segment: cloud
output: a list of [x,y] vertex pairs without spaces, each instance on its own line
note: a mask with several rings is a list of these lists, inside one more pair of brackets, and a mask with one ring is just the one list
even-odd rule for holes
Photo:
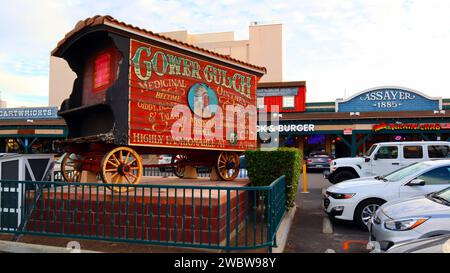
[[406,86],[434,96],[448,97],[445,90],[450,63],[450,30],[447,25],[450,12],[450,0],[354,0],[350,1],[334,0],[243,1],[235,0],[214,1],[202,0],[177,1],[173,0],[98,1],[78,0],[57,1],[49,0],[32,1],[18,0],[2,5],[0,12],[0,89],[13,100],[16,93],[28,96],[45,96],[48,91],[48,66],[49,54],[66,32],[70,31],[78,20],[98,14],[109,14],[128,23],[159,32],[184,29],[192,33],[234,31],[236,39],[248,39],[248,24],[253,21],[280,21],[284,24],[286,48],[285,80],[306,80],[308,89],[308,101],[332,101],[337,97],[348,96],[367,88],[389,84]]
[[8,107],[13,106],[36,105],[45,106],[48,102],[48,84],[49,84],[47,76],[24,76],[10,73],[0,68],[0,89],[2,101],[3,100],[7,101]]

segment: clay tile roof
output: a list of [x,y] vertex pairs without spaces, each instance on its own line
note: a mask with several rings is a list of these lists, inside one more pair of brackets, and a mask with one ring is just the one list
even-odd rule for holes
[[220,59],[233,63],[246,66],[257,70],[262,73],[266,73],[267,72],[266,68],[247,63],[224,55],[177,40],[151,31],[134,26],[118,20],[108,15],[105,16],[97,15],[96,16],[81,20],[76,24],[74,29],[67,33],[63,39],[58,43],[56,48],[51,52],[52,56],[55,56],[57,52],[60,48],[68,39],[81,30],[86,28],[104,24],[113,27],[120,28],[124,28],[129,31],[137,32],[151,38],[157,38],[165,41],[171,43],[191,49],[192,49],[203,55],[206,55],[213,58]]

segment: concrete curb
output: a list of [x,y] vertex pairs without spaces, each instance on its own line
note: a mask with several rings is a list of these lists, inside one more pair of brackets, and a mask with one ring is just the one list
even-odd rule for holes
[[41,245],[23,243],[7,241],[0,241],[0,252],[7,253],[100,253],[93,251],[85,250],[81,250],[78,248],[60,247]]
[[276,235],[278,247],[274,247],[272,250],[273,253],[283,253],[287,240],[289,233],[295,214],[297,207],[295,206],[292,208],[287,212],[283,218],[279,228]]
[[327,234],[333,234],[333,226],[328,216],[326,216],[324,217],[323,218],[322,233]]

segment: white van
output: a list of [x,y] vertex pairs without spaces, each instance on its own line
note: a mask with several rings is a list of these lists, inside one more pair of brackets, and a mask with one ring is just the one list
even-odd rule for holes
[[450,142],[444,141],[420,141],[416,142],[385,142],[374,144],[363,157],[345,158],[341,158],[333,160],[330,165],[330,170],[324,172],[324,176],[333,184],[354,178],[376,176],[385,175],[398,169],[416,162],[431,160],[436,159],[450,158]]

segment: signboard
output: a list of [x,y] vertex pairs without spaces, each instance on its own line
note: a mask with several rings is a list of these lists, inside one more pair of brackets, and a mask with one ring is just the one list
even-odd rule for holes
[[262,133],[267,133],[280,132],[278,133],[287,132],[314,132],[315,130],[315,125],[313,124],[288,124],[286,125],[258,125],[257,128],[257,132],[259,133],[264,132]]
[[298,88],[258,88],[257,91],[257,96],[260,97],[280,96],[297,96],[298,92]]
[[383,124],[375,125],[374,124],[373,129],[375,132],[382,131],[397,131],[408,130],[429,131],[437,131],[443,129],[448,129],[450,128],[449,124],[431,123],[423,123],[421,124],[417,123],[395,124],[387,124],[381,123]]
[[344,128],[343,132],[345,136],[346,135],[352,135],[352,130],[354,129],[350,128]]
[[[223,150],[244,150],[256,148],[256,91],[257,77],[253,75],[224,66],[198,59],[184,54],[134,40],[131,40],[130,60],[131,65],[130,69],[129,132],[129,144],[134,145]],[[250,110],[245,112],[246,118],[244,123],[233,118],[232,122],[227,123],[226,114],[229,106]],[[178,131],[183,131],[184,137],[174,137],[173,129],[182,119],[188,121]],[[173,109],[183,109],[187,108],[189,112],[187,116],[173,115]],[[215,124],[214,129],[210,131],[201,129],[211,126],[211,122]],[[236,128],[236,131],[228,132],[230,128]]]
[[58,119],[58,107],[37,107],[35,108],[0,108],[0,120],[17,120],[38,119]]
[[336,100],[336,112],[364,112],[399,111],[415,111],[438,110],[442,110],[442,99],[438,98],[431,98],[417,91],[405,88],[397,87],[383,87],[366,90],[345,100]]

